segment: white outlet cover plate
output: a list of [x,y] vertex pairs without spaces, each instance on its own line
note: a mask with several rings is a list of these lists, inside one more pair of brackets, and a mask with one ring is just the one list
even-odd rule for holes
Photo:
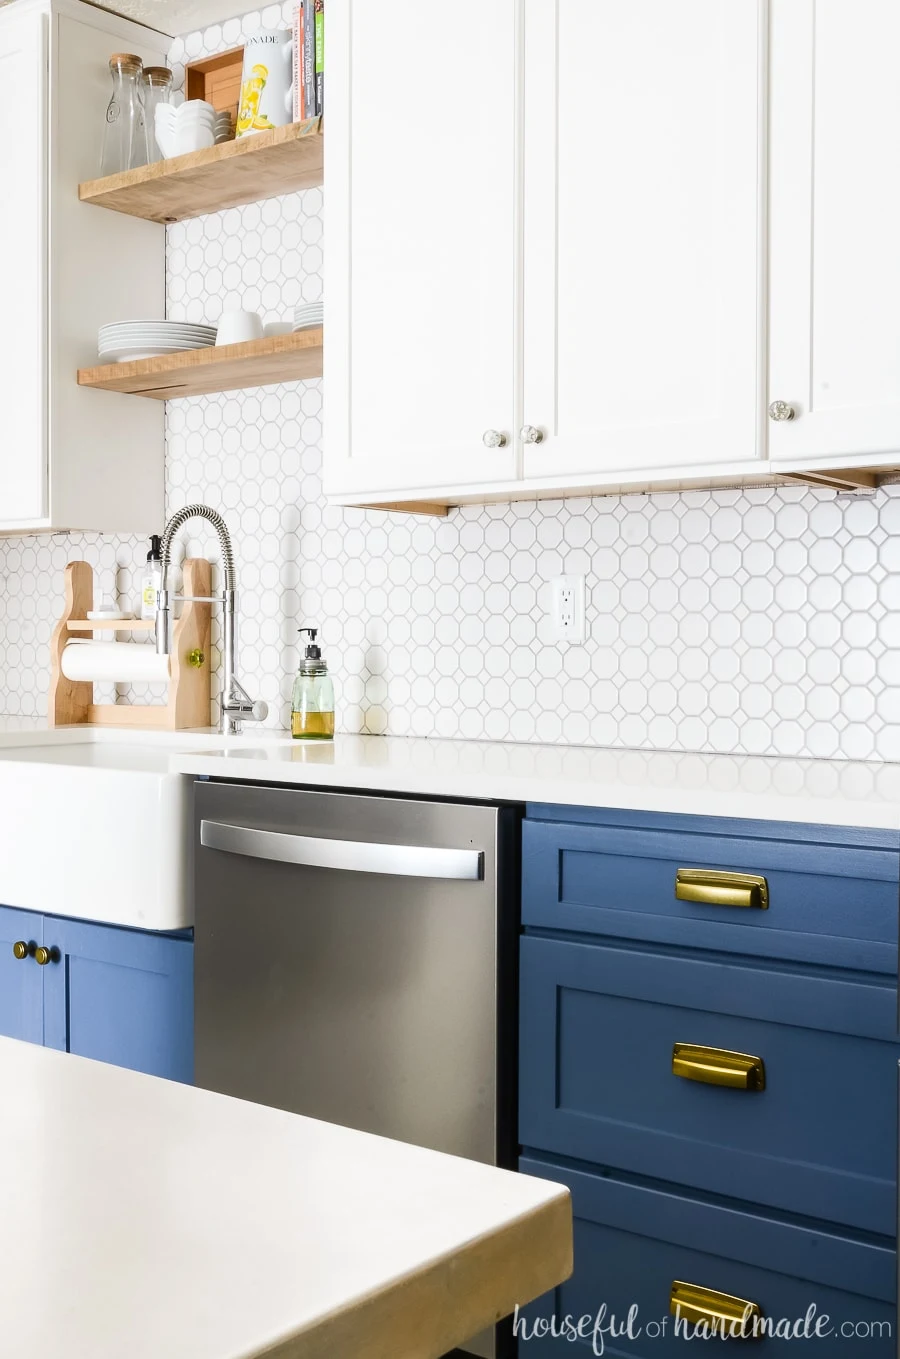
[[556,640],[576,644],[583,644],[585,640],[585,576],[563,575],[551,579],[551,620]]

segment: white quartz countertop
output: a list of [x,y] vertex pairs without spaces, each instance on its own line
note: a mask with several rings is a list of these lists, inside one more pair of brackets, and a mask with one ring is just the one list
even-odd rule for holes
[[567,1191],[561,1186],[23,1043],[0,1038],[0,1087],[4,1091],[0,1136],[0,1352],[25,1359],[272,1359],[432,1359],[567,1276],[571,1262],[571,1214]]
[[239,737],[226,738],[208,730],[165,733],[70,727],[50,731],[36,720],[0,718],[0,781],[6,767],[19,790],[30,769],[52,770],[54,779],[73,778],[83,769],[101,777],[124,779],[119,796],[130,797],[128,778],[153,775],[161,781],[153,797],[173,799],[178,775],[302,786],[493,801],[530,802],[626,810],[782,821],[900,831],[900,764],[659,752],[638,750],[397,737],[338,735],[332,743],[293,742],[286,733],[247,727]]
[[267,742],[247,731],[221,748],[173,754],[171,767],[183,773],[229,779],[484,800],[505,800],[653,812],[800,822],[900,831],[900,765],[742,756],[706,755],[591,748],[375,736],[337,736],[333,743],[291,742],[289,738]]

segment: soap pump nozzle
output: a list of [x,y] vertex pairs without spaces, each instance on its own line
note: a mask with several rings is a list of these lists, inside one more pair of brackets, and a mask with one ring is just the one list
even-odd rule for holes
[[306,646],[305,651],[305,659],[310,660],[321,660],[321,648],[315,644],[319,629],[315,628],[300,628],[298,631],[300,635],[308,634],[309,642]]

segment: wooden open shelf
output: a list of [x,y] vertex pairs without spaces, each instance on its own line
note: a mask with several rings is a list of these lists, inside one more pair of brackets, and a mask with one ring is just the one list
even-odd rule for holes
[[321,377],[323,370],[323,329],[318,327],[243,343],[182,351],[172,354],[125,363],[103,365],[78,371],[78,385],[164,400]]
[[138,168],[80,184],[79,200],[159,223],[170,223],[316,186],[323,184],[323,150],[322,119],[314,118]]

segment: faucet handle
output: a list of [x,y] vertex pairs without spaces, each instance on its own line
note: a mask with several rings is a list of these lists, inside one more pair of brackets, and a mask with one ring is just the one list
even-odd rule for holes
[[264,722],[268,715],[269,709],[267,702],[263,700],[259,699],[252,703],[251,707],[251,711],[253,719],[259,722]]

